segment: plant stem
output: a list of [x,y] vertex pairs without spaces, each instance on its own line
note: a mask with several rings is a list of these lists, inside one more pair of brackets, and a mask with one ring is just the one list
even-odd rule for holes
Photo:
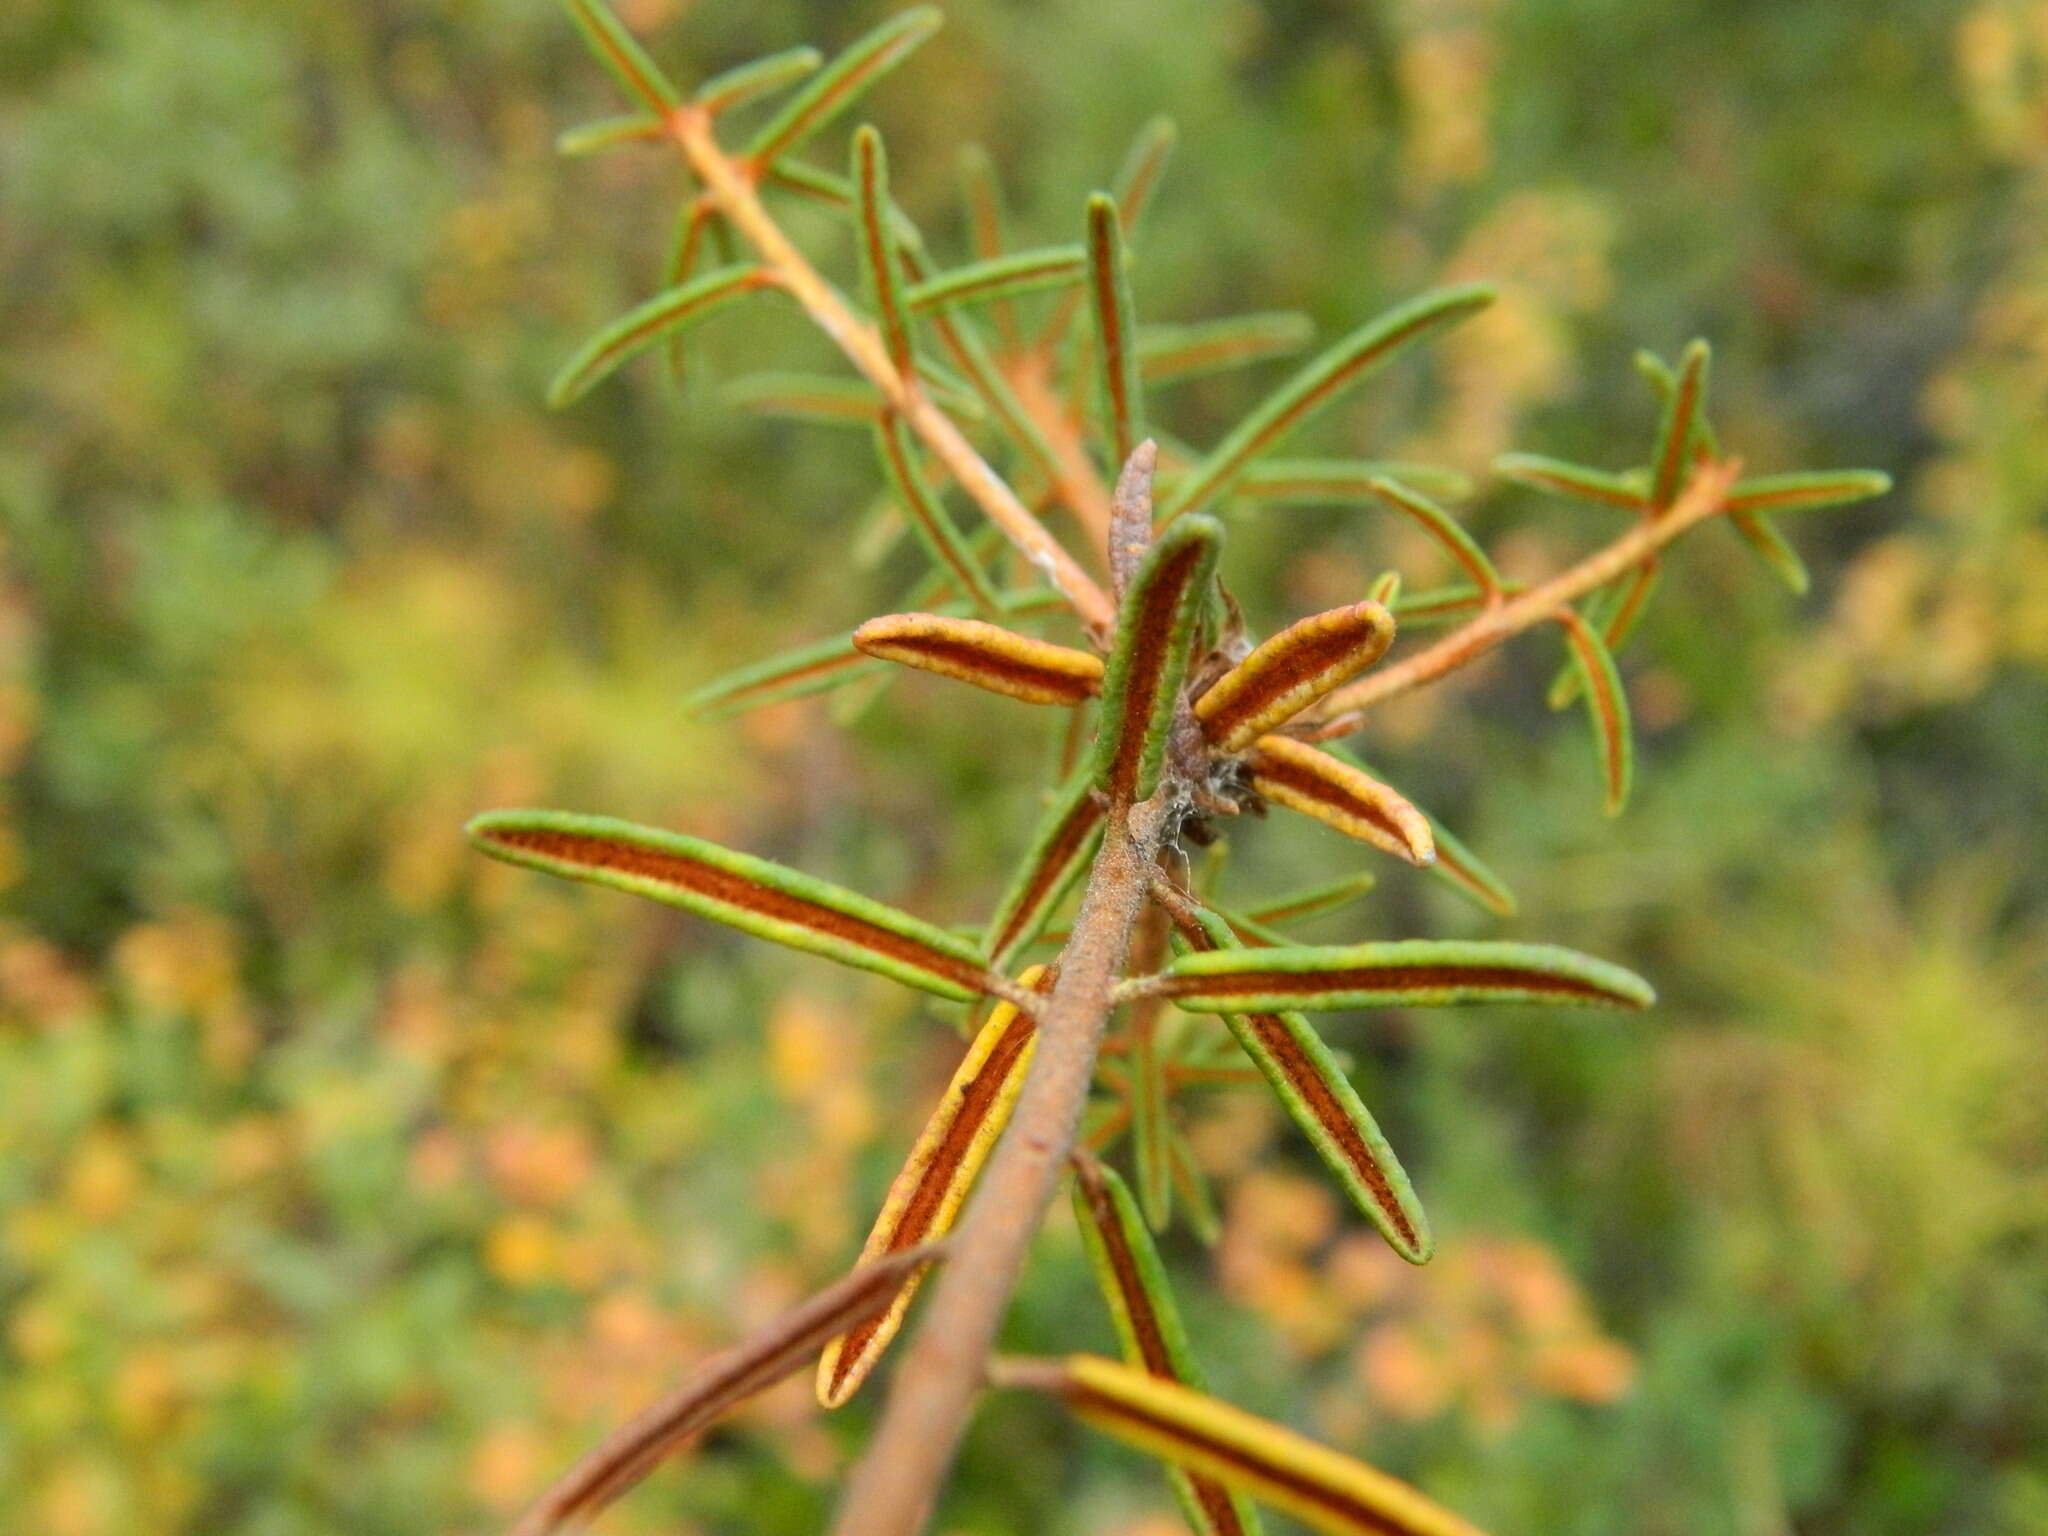
[[1169,819],[1167,792],[1126,811],[1112,811],[1053,990],[1039,1012],[1036,1053],[1012,1119],[952,1242],[952,1257],[940,1273],[923,1320],[894,1381],[878,1429],[842,1492],[833,1536],[912,1536],[922,1528],[954,1457],[1028,1248],[1056,1191],[1092,1080],[1098,1045]]
[[1467,665],[1511,637],[1539,623],[1554,620],[1563,608],[1620,576],[1723,509],[1728,491],[1741,470],[1738,462],[1730,460],[1703,465],[1668,511],[1641,523],[1574,566],[1500,604],[1482,610],[1474,619],[1430,646],[1332,693],[1324,700],[1321,720],[1308,735],[1311,740],[1326,740],[1358,730],[1367,708]]
[[1067,552],[915,381],[897,371],[877,330],[858,315],[782,231],[757,194],[751,173],[716,141],[711,116],[698,106],[686,105],[669,114],[668,131],[718,207],[823,332],[879,391],[981,509],[1068,600],[1089,628],[1105,633],[1114,623],[1114,608],[1105,592]]

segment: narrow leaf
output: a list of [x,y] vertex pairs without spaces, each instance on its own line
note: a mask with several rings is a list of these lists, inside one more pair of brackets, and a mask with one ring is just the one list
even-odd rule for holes
[[1436,856],[1430,822],[1418,809],[1391,788],[1331,754],[1290,738],[1270,735],[1259,738],[1246,760],[1252,789],[1267,800],[1309,816],[1418,866],[1429,866]]
[[785,652],[725,675],[688,696],[682,705],[686,714],[705,719],[718,719],[755,708],[825,691],[879,670],[873,661],[859,653],[849,632]]
[[1096,743],[1096,783],[1116,805],[1148,798],[1156,788],[1199,617],[1220,551],[1221,529],[1211,518],[1191,518],[1174,524],[1151,546],[1123,596],[1104,686],[1104,705]]
[[681,97],[603,0],[565,0],[566,8],[599,59],[629,91],[660,118],[679,106]]
[[800,46],[762,57],[719,73],[703,83],[692,98],[698,106],[713,115],[737,109],[813,74],[823,62],[823,55],[814,47]]
[[989,976],[970,942],[882,903],[767,860],[693,838],[609,818],[550,811],[510,810],[485,813],[471,820],[466,832],[479,850],[507,862],[648,897],[763,938],[881,974],[937,995],[963,1001],[988,991]]
[[1255,313],[1187,325],[1142,327],[1137,334],[1137,351],[1141,375],[1147,384],[1163,385],[1296,353],[1313,339],[1314,325],[1306,316],[1292,312]]
[[1478,311],[1493,299],[1493,289],[1477,285],[1446,289],[1424,296],[1358,328],[1310,363],[1251,413],[1177,487],[1166,514],[1170,517],[1196,508],[1230,490],[1251,461],[1275,447],[1308,418],[1329,405],[1346,388],[1364,378],[1422,336]]
[[994,968],[1007,969],[1017,955],[1040,935],[1055,908],[1087,864],[1102,829],[1103,809],[1093,790],[1091,765],[1083,765],[1062,787],[1041,818],[1019,869],[989,924],[984,948]]
[[1566,608],[1557,617],[1567,636],[1587,702],[1589,719],[1594,730],[1602,764],[1606,814],[1618,815],[1626,804],[1633,776],[1633,740],[1627,697],[1611,652],[1597,633],[1576,611]]
[[[1661,578],[1662,562],[1654,555],[1648,557],[1622,580],[1603,593],[1597,616],[1591,619],[1610,654],[1617,653],[1631,636],[1644,614]],[[1547,697],[1548,706],[1554,710],[1564,708],[1580,695],[1579,670],[1575,660],[1567,663],[1554,679]]]
[[[675,291],[688,282],[694,272],[708,233],[721,218],[711,200],[700,196],[688,200],[679,208],[664,269],[663,286],[665,291]],[[664,343],[667,366],[672,380],[681,383],[684,373],[686,327],[678,326],[669,332]]]
[[[1435,817],[1428,817],[1437,858],[1430,868],[1432,873],[1445,881],[1460,893],[1496,915],[1513,916],[1517,909],[1516,899],[1507,884]],[[1373,767],[1342,742],[1323,743],[1323,751],[1375,778],[1380,777]]]
[[888,220],[891,205],[887,160],[879,132],[865,124],[853,137],[853,178],[858,192],[862,270],[869,297],[876,306],[885,345],[898,374],[908,381],[915,377],[912,341]]
[[854,632],[854,645],[865,654],[945,676],[1031,703],[1078,705],[1100,691],[1104,663],[1091,653],[1026,636],[983,621],[928,613],[892,614],[867,621]]
[[997,595],[971,546],[925,478],[907,425],[891,411],[877,428],[875,435],[880,461],[933,562],[948,571],[983,613],[993,615],[1001,611]]
[[1606,472],[1535,454],[1512,453],[1499,456],[1494,462],[1495,471],[1512,482],[1629,511],[1641,512],[1648,508],[1647,487],[1630,476]]
[[1153,494],[1158,458],[1157,444],[1148,438],[1126,458],[1113,491],[1107,553],[1114,594],[1120,603],[1154,541]]
[[[855,647],[853,632],[847,631],[730,672],[697,690],[683,701],[684,713],[713,720],[788,699],[820,692],[886,670]],[[1002,596],[1003,611],[1012,619],[1066,608],[1063,599],[1050,589],[1038,588]],[[965,606],[954,602],[936,610],[944,617],[964,616]]]
[[[1132,143],[1110,188],[1110,195],[1118,207],[1122,234],[1129,238],[1154,194],[1178,135],[1172,119],[1160,115],[1147,122]],[[1079,293],[1063,293],[1047,320],[1039,340],[1040,349],[1051,351],[1067,337],[1078,312],[1080,300]]]
[[729,404],[763,414],[823,423],[873,426],[880,421],[887,406],[882,396],[871,386],[860,380],[830,376],[780,372],[753,375],[725,384],[720,392]]
[[1891,476],[1875,471],[1825,471],[1753,477],[1737,482],[1725,505],[1730,514],[1756,512],[1774,514],[1808,511],[1855,503],[1888,493],[1892,485]]
[[1127,236],[1135,230],[1152,200],[1178,138],[1177,126],[1172,118],[1161,115],[1148,120],[1131,144],[1112,184],[1112,195],[1121,212],[1123,233]]
[[1681,488],[1703,407],[1710,351],[1706,341],[1694,340],[1682,355],[1674,386],[1666,402],[1653,461],[1650,500],[1652,507],[1661,511],[1670,506]]
[[1236,483],[1233,494],[1244,499],[1273,505],[1318,504],[1368,501],[1377,497],[1376,481],[1391,480],[1424,492],[1452,497],[1468,496],[1473,488],[1468,477],[1456,471],[1405,461],[1326,459],[1268,459],[1247,468]]
[[1728,514],[1731,525],[1794,594],[1802,595],[1809,590],[1811,578],[1802,559],[1779,531],[1769,516],[1758,511],[1745,509],[1740,511],[1730,510]]
[[1100,1357],[1079,1355],[1053,1361],[1002,1358],[992,1365],[991,1380],[997,1386],[1033,1390],[1057,1397],[1077,1418],[1109,1436],[1194,1473],[1212,1477],[1333,1536],[1484,1536],[1479,1530],[1407,1484],[1278,1425],[1188,1387]]
[[1144,414],[1135,338],[1136,324],[1125,246],[1115,200],[1100,192],[1089,199],[1087,210],[1087,269],[1096,341],[1096,357],[1100,367],[1114,463],[1126,462],[1144,433]]
[[683,1449],[732,1408],[795,1373],[828,1339],[887,1308],[907,1276],[918,1273],[940,1254],[938,1246],[900,1250],[878,1263],[863,1266],[780,1317],[749,1340],[712,1358],[668,1394],[608,1437],[543,1494],[510,1531],[508,1536],[545,1536],[588,1523],[637,1484],[665,1458]]
[[[1200,1389],[1206,1385],[1171,1293],[1163,1264],[1125,1183],[1113,1170],[1083,1152],[1075,1157],[1074,1207],[1091,1266],[1112,1318],[1125,1361],[1152,1376]],[[1176,1470],[1174,1481],[1196,1531],[1208,1536],[1227,1536],[1259,1530],[1257,1516],[1211,1479],[1196,1479]]]
[[1477,544],[1456,520],[1421,493],[1393,479],[1381,478],[1373,483],[1372,489],[1384,502],[1412,519],[1443,548],[1483,593],[1499,593],[1502,583],[1490,561]]
[[1200,1242],[1212,1249],[1221,1238],[1222,1220],[1208,1176],[1197,1163],[1192,1145],[1186,1136],[1177,1134],[1171,1141],[1175,1190],[1187,1212],[1188,1225]]
[[[980,144],[967,144],[961,152],[960,167],[963,200],[971,243],[979,264],[991,264],[1003,258],[1008,250],[1007,218],[1000,179],[992,157]],[[1023,339],[1014,305],[1004,296],[994,297],[994,315],[1004,350],[1013,353],[1022,348]]]
[[660,120],[641,114],[630,114],[607,118],[572,127],[561,132],[556,139],[556,152],[566,157],[586,157],[602,153],[623,145],[656,141],[664,136]]
[[[722,386],[721,393],[728,404],[763,415],[808,421],[819,424],[874,427],[887,412],[884,396],[860,379],[792,372],[769,372],[735,379]],[[948,412],[960,418],[979,419],[985,414],[979,398],[953,382],[927,358],[918,364],[928,394]]]
[[1518,909],[1517,900],[1508,885],[1467,846],[1433,817],[1431,827],[1437,854],[1432,871],[1485,909],[1499,916],[1512,917]]
[[958,267],[916,285],[905,295],[910,310],[922,311],[1004,299],[1081,280],[1087,269],[1087,251],[1078,244],[1038,248],[1004,255]]
[[[1061,474],[1060,461],[1029,411],[1024,407],[977,330],[964,313],[942,307],[928,312],[929,322],[954,362],[959,366],[1005,436],[1049,482],[1056,482]],[[923,258],[913,246],[903,246],[898,254],[913,284],[931,280]]]
[[774,285],[772,277],[757,263],[723,268],[649,300],[597,334],[564,365],[550,386],[547,397],[550,406],[560,408],[574,402],[633,355],[665,333],[692,324],[752,292]]
[[[862,1249],[862,1265],[942,1237],[950,1228],[1012,1112],[1036,1046],[1035,1024],[1007,1001],[996,1006],[971,1043],[942,1098],[889,1189],[882,1210]],[[826,1345],[818,1364],[816,1392],[819,1403],[829,1409],[844,1405],[866,1378],[896,1333],[924,1275],[921,1267],[906,1274],[891,1306]],[[1043,967],[1033,967],[1018,978],[1021,985],[1043,992],[1050,977]]]
[[1158,980],[1125,985],[1164,995],[1186,1010],[1216,1012],[1298,1009],[1313,1011],[1486,1003],[1526,1003],[1643,1008],[1655,1001],[1647,982],[1618,966],[1560,947],[1512,943],[1409,940],[1346,946],[1309,946],[1195,953],[1180,956]]
[[[1297,1011],[1226,1013],[1226,1023],[1284,1107],[1355,1204],[1402,1258],[1413,1264],[1427,1263],[1435,1245],[1427,1217],[1401,1164],[1359,1096],[1310,1022]],[[1179,925],[1182,936],[1196,953],[1237,950],[1238,941],[1226,919],[1198,909]]]
[[806,84],[748,144],[746,156],[759,170],[772,167],[855,104],[861,95],[937,31],[944,18],[935,6],[917,6],[897,14],[844,50]]
[[1238,752],[1382,658],[1395,636],[1393,614],[1376,602],[1361,602],[1302,619],[1263,642],[1195,701],[1194,712],[1208,737],[1224,752]]
[[1369,599],[1388,607],[1391,611],[1401,598],[1402,578],[1399,570],[1387,570],[1375,579],[1368,593]]
[[1165,1062],[1158,1034],[1160,1002],[1142,999],[1133,1007],[1130,1027],[1129,1086],[1133,1159],[1144,1217],[1154,1231],[1163,1231],[1170,1224],[1172,1209],[1171,1149],[1172,1129],[1168,1111],[1169,1096],[1164,1074]]
[[1264,924],[1282,924],[1309,920],[1340,910],[1373,889],[1378,882],[1372,873],[1358,873],[1263,901],[1249,910],[1249,917]]

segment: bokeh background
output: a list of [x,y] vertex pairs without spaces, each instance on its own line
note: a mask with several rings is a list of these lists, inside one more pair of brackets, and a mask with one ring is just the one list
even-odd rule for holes
[[[563,16],[542,1],[14,0],[0,15],[0,1526],[47,1535],[485,1532],[682,1367],[842,1269],[959,1046],[946,1021],[894,990],[614,897],[479,863],[458,834],[478,807],[546,802],[672,824],[788,860],[948,921],[977,921],[1022,843],[1053,746],[1029,712],[910,682],[849,721],[816,702],[706,726],[678,704],[719,670],[858,620],[903,586],[902,559],[860,541],[878,486],[861,436],[750,419],[718,396],[749,365],[823,363],[821,344],[772,307],[707,328],[680,394],[644,363],[559,417],[540,407],[547,376],[582,335],[652,290],[682,176],[658,151],[559,162],[552,135],[615,104]],[[1497,278],[1504,301],[1319,428],[1323,450],[1428,455],[1480,477],[1465,514],[1516,569],[1558,561],[1603,533],[1596,511],[1539,502],[1485,477],[1506,447],[1636,463],[1655,415],[1630,354],[1712,338],[1722,440],[1758,470],[1871,464],[1899,479],[1884,502],[1790,525],[1817,581],[1795,601],[1720,529],[1692,541],[1627,666],[1645,744],[1637,803],[1607,823],[1581,722],[1541,708],[1554,650],[1533,641],[1461,684],[1382,713],[1367,746],[1518,888],[1523,915],[1492,924],[1400,870],[1318,937],[1487,933],[1576,943],[1651,975],[1664,1003],[1641,1021],[1479,1012],[1349,1019],[1332,1025],[1443,1229],[1436,1264],[1409,1274],[1345,1213],[1259,1095],[1216,1094],[1189,1124],[1227,1205],[1215,1252],[1177,1233],[1168,1253],[1217,1384],[1408,1477],[1502,1533],[2018,1533],[2048,1530],[2048,842],[2048,4],[2038,0],[954,0],[948,29],[874,99],[905,203],[953,253],[955,146],[992,145],[1027,239],[1064,240],[1146,116],[1172,112],[1183,141],[1140,243],[1139,306],[1153,320],[1297,307],[1333,332],[1443,276]],[[607,1519],[616,1532],[812,1532],[873,1405],[821,1422],[802,1382],[771,1395]],[[946,1512],[949,1530],[1151,1534],[1175,1528],[1155,1471],[1028,1404],[993,1403]],[[1388,563],[1427,578],[1433,555],[1369,516],[1276,510],[1239,520],[1228,561],[1260,625],[1349,596]],[[778,46],[846,42],[886,8],[815,0],[626,0],[621,10],[683,80]],[[1034,1349],[1110,1345],[1066,1218],[1049,1229],[1011,1332]],[[1237,839],[1245,887],[1270,890],[1355,867],[1361,850],[1276,821]],[[1182,435],[1211,438],[1254,396],[1256,377],[1192,385],[1159,408]],[[795,226],[837,273],[851,270],[843,236],[809,216]]]

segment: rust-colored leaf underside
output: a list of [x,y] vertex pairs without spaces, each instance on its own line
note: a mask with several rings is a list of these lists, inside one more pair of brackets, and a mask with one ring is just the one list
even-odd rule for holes
[[863,653],[966,682],[1029,703],[1075,705],[1099,692],[1104,668],[1098,656],[1024,635],[981,621],[924,612],[881,616],[862,625],[854,632],[854,643]]
[[1292,717],[1384,655],[1395,635],[1395,621],[1386,608],[1375,602],[1365,602],[1307,617],[1265,641],[1196,701],[1194,712],[1209,738],[1226,751],[1236,751]]
[[1427,865],[1435,859],[1434,838],[1426,817],[1393,790],[1324,752],[1286,737],[1262,736],[1247,761],[1253,789],[1263,797],[1313,817],[1414,864]]
[[673,853],[561,830],[500,828],[490,833],[490,840],[507,847],[594,870],[606,870],[673,886],[927,970],[975,993],[984,990],[986,974],[972,962],[919,943],[916,939],[846,913],[833,911],[737,875],[712,864]]

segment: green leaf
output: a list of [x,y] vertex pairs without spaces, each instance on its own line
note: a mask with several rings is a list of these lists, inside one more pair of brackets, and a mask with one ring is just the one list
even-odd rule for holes
[[892,207],[886,154],[878,131],[866,124],[855,133],[852,146],[853,180],[857,189],[862,270],[868,294],[876,306],[886,347],[898,374],[908,381],[915,377],[912,341],[886,212]]
[[1767,515],[1753,510],[1731,511],[1727,512],[1731,525],[1794,594],[1803,595],[1810,588],[1810,576],[1803,561]]
[[[1434,1243],[1427,1217],[1396,1155],[1323,1041],[1303,1015],[1289,1010],[1224,1014],[1227,1025],[1295,1122],[1357,1207],[1405,1261],[1421,1265],[1432,1256]],[[1179,931],[1194,953],[1244,952],[1229,923],[1216,913],[1197,909]]]
[[[1637,628],[1661,579],[1662,563],[1654,554],[1587,604],[1587,614],[1611,655],[1618,652]],[[1581,694],[1577,662],[1568,662],[1553,680],[1546,698],[1553,711],[1567,706]]]
[[1132,1152],[1139,1186],[1141,1211],[1152,1230],[1163,1231],[1170,1224],[1172,1211],[1171,1142],[1173,1132],[1169,1116],[1169,1097],[1165,1076],[1165,1057],[1159,1037],[1159,1004],[1140,1002],[1133,1011],[1129,1060]]
[[1773,515],[1814,510],[1856,503],[1888,493],[1892,487],[1891,476],[1875,471],[1821,471],[1744,478],[1734,486],[1725,506],[1730,513],[1767,513]]
[[[1008,251],[1007,217],[1001,183],[993,159],[982,145],[969,143],[962,148],[959,164],[962,196],[970,238],[979,265],[1001,260]],[[1015,308],[1006,295],[994,297],[994,312],[999,335],[1005,350],[1015,353],[1023,347],[1023,338]]]
[[1483,593],[1498,593],[1501,589],[1501,581],[1491,562],[1478,545],[1456,520],[1420,492],[1389,478],[1382,478],[1372,482],[1372,490],[1387,505],[1409,517],[1443,548]]
[[1647,487],[1632,476],[1607,472],[1535,454],[1511,453],[1496,457],[1493,468],[1505,479],[1534,488],[1639,513],[1648,508]]
[[[1084,1152],[1074,1158],[1074,1208],[1092,1270],[1111,1315],[1125,1361],[1153,1376],[1201,1389],[1206,1384],[1173,1299],[1164,1266],[1124,1181],[1111,1169]],[[1253,1533],[1261,1529],[1256,1514],[1209,1479],[1196,1480],[1176,1470],[1173,1479],[1193,1529],[1201,1533]]]
[[1123,235],[1115,200],[1099,192],[1089,199],[1087,210],[1087,271],[1095,325],[1096,357],[1102,372],[1102,384],[1114,463],[1124,465],[1144,434],[1144,408],[1135,342],[1136,322]]
[[1149,798],[1157,786],[1170,729],[1188,667],[1193,639],[1220,553],[1221,529],[1212,519],[1191,516],[1168,527],[1147,550],[1121,601],[1114,645],[1107,668],[1095,755],[1095,782],[1115,805]]
[[1356,329],[1319,356],[1249,414],[1177,487],[1167,510],[1169,517],[1194,509],[1230,490],[1252,460],[1271,450],[1310,417],[1325,408],[1346,389],[1376,370],[1405,348],[1433,331],[1467,317],[1493,300],[1492,288],[1471,284],[1427,294]]
[[1710,351],[1706,341],[1696,340],[1687,346],[1666,402],[1653,461],[1650,504],[1660,510],[1668,508],[1676,498],[1684,480],[1699,423],[1703,415]]
[[556,152],[566,157],[585,157],[599,154],[624,145],[657,141],[664,135],[660,120],[641,114],[629,114],[611,117],[572,127],[561,132],[556,139]]
[[878,671],[883,665],[863,655],[854,645],[850,631],[773,656],[720,677],[687,697],[682,705],[685,713],[702,719],[718,719],[766,705],[826,691]]
[[[1425,811],[1437,855],[1429,871],[1482,907],[1499,916],[1514,916],[1518,904],[1507,884],[1443,824]],[[1353,750],[1341,742],[1324,742],[1321,749],[1377,779],[1383,777]]]
[[1633,773],[1633,738],[1627,697],[1612,655],[1596,630],[1572,609],[1564,609],[1558,617],[1569,641],[1602,763],[1606,813],[1617,816],[1625,806],[1631,788]]
[[1256,313],[1184,325],[1142,327],[1136,335],[1140,372],[1148,385],[1163,385],[1296,353],[1314,337],[1314,325],[1306,316],[1292,312]]
[[1309,920],[1340,910],[1373,889],[1377,883],[1376,875],[1364,871],[1261,901],[1249,910],[1249,916],[1260,923],[1277,924]]
[[1172,1138],[1171,1149],[1175,1189],[1187,1213],[1187,1224],[1200,1242],[1211,1249],[1219,1242],[1222,1232],[1222,1220],[1208,1176],[1199,1166],[1192,1145],[1186,1135],[1176,1132]]
[[598,58],[630,92],[660,118],[680,105],[681,97],[603,0],[565,0],[566,8]]
[[1112,183],[1111,196],[1121,211],[1122,228],[1126,237],[1135,230],[1156,193],[1159,182],[1178,140],[1178,130],[1173,118],[1160,114],[1148,120],[1134,139]]
[[1087,252],[1081,245],[1067,245],[1031,249],[979,261],[949,270],[908,290],[906,297],[910,310],[921,311],[1008,299],[1018,295],[1078,281],[1087,271]]
[[1233,489],[1235,497],[1260,503],[1282,505],[1366,502],[1379,498],[1375,483],[1388,479],[1419,491],[1452,497],[1468,496],[1473,488],[1468,477],[1456,471],[1413,462],[1358,459],[1268,459],[1246,468]]
[[990,991],[990,977],[971,943],[942,929],[857,893],[769,861],[697,839],[609,818],[543,810],[507,810],[485,813],[470,821],[466,833],[482,852],[511,863],[647,897],[760,937],[881,974],[937,995],[963,1001]]
[[1308,946],[1194,953],[1179,957],[1159,979],[1125,984],[1124,995],[1163,994],[1185,1010],[1213,1012],[1446,1006],[1465,1003],[1520,1003],[1644,1008],[1655,1000],[1646,981],[1617,966],[1561,947],[1515,943],[1409,940],[1346,946]]
[[773,284],[765,269],[756,263],[722,268],[646,302],[594,336],[561,369],[548,389],[548,404],[559,409],[577,400],[637,352],[674,329],[696,323],[741,298]]
[[746,155],[759,170],[772,167],[853,106],[865,92],[930,38],[943,23],[942,13],[934,6],[917,6],[897,14],[841,52],[765,125],[747,146]]
[[1008,970],[1018,955],[1039,936],[1060,902],[1087,864],[1102,831],[1103,809],[1093,792],[1093,767],[1083,764],[1052,799],[1034,831],[1030,846],[987,928],[985,950],[993,967]]
[[702,84],[694,95],[695,104],[714,115],[742,107],[814,73],[823,62],[823,56],[815,47],[799,46],[762,57],[719,73]]
[[971,546],[944,507],[943,501],[927,482],[910,431],[900,418],[890,411],[876,428],[875,437],[880,461],[928,554],[938,566],[950,572],[978,609],[991,616],[1000,613],[1000,601]]

